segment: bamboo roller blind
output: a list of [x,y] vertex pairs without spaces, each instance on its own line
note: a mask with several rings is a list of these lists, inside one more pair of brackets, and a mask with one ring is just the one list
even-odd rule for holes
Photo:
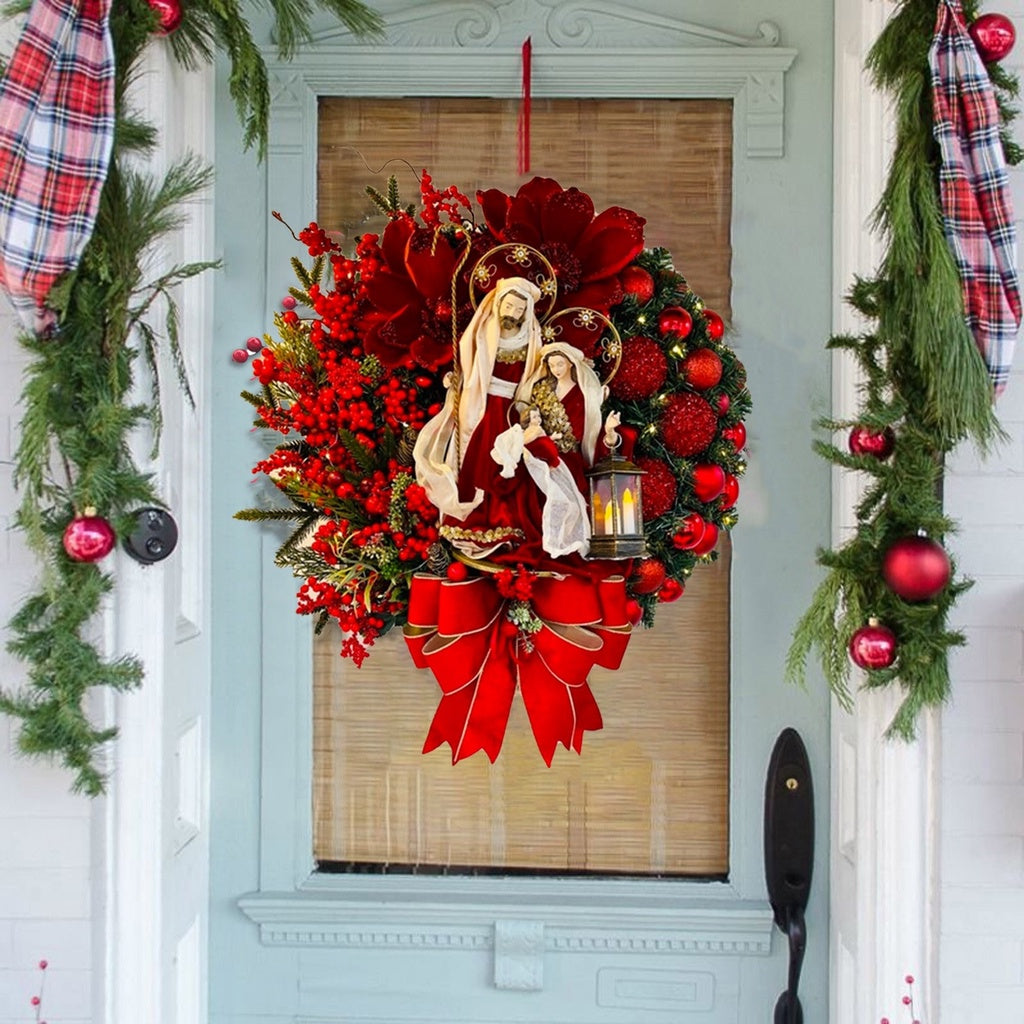
[[[493,767],[481,753],[453,767],[446,746],[426,756],[419,753],[440,692],[431,674],[415,669],[397,633],[379,641],[360,670],[337,656],[338,635],[328,630],[314,640],[314,855],[319,862],[461,869],[480,868],[722,876],[728,872],[729,696],[729,546],[724,539],[717,564],[697,570],[680,602],[659,608],[655,630],[636,632],[620,671],[595,670],[590,681],[604,718],[604,730],[586,734],[582,758],[560,749],[550,770],[540,761],[520,702],[513,710],[501,755]],[[728,101],[533,100],[531,174],[547,175],[591,193],[598,211],[613,204],[631,207],[647,218],[646,245],[669,247],[679,269],[708,305],[729,317],[732,111]],[[361,233],[381,230],[384,222],[362,190],[367,183],[383,189],[389,174],[397,175],[404,202],[418,200],[418,172],[428,167],[437,188],[455,183],[472,198],[477,187],[516,188],[516,102],[495,100],[324,98],[320,104],[318,220],[324,228],[343,231],[348,246]]]

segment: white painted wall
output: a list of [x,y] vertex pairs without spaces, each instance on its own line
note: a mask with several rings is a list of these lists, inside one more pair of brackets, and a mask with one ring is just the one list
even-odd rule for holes
[[[92,974],[92,819],[96,808],[88,798],[70,795],[67,772],[14,754],[16,723],[0,715],[0,1024],[20,1024],[34,1020],[34,1008],[29,1004],[39,985],[38,961],[49,960],[43,1004],[44,1019],[65,1024],[90,1021]],[[18,323],[5,305],[0,313],[0,582],[0,620],[5,626],[35,575],[34,563],[15,532],[8,529],[18,502],[11,484],[11,461],[19,415],[17,404],[24,361],[16,341]],[[8,688],[24,677],[23,667],[0,646],[0,682]]]

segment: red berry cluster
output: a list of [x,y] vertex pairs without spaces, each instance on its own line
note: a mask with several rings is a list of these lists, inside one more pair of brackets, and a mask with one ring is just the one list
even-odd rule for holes
[[329,237],[328,233],[315,222],[311,222],[307,227],[298,232],[298,239],[307,246],[309,255],[314,257],[339,250],[339,246]]
[[494,580],[498,590],[502,597],[511,600],[527,601],[531,599],[533,590],[533,585],[538,576],[528,570],[520,563],[514,571],[510,568],[506,568],[495,574]]
[[462,224],[471,208],[469,199],[453,185],[449,185],[445,190],[439,191],[433,186],[431,177],[425,168],[421,174],[420,187],[422,202],[421,216],[427,227],[437,227],[441,222],[441,218],[444,214],[451,223]]

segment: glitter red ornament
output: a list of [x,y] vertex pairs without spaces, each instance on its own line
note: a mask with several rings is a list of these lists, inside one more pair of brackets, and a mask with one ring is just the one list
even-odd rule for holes
[[77,516],[68,523],[62,538],[63,547],[70,558],[80,562],[95,562],[109,554],[115,543],[115,533],[110,523],[104,518],[97,515],[95,509],[87,508],[82,515]]
[[1004,59],[1010,53],[1015,43],[1015,31],[1012,21],[1004,15],[996,13],[981,15],[969,26],[968,31],[983,62],[990,63]]
[[157,13],[159,26],[155,33],[159,35],[167,35],[173,32],[180,25],[183,15],[182,8],[178,0],[148,0],[149,6]]
[[630,587],[635,594],[650,594],[658,590],[666,580],[666,567],[660,559],[649,557],[639,562],[635,569],[635,574],[630,581]]
[[938,595],[949,583],[951,575],[951,565],[947,554],[941,545],[927,537],[918,535],[902,538],[893,543],[886,552],[882,564],[882,573],[887,585],[898,596],[907,601],[913,602],[926,601]]
[[655,288],[652,275],[645,269],[637,265],[630,265],[623,269],[619,275],[622,288],[627,294],[631,295],[641,304],[647,303],[653,296]]
[[662,603],[671,603],[677,600],[683,595],[685,588],[683,584],[674,578],[667,578],[658,592],[658,601]]
[[643,480],[643,516],[645,523],[657,518],[674,507],[678,490],[677,478],[666,462],[654,457],[644,456],[635,458],[635,464],[647,474]]
[[614,396],[624,399],[642,399],[650,397],[661,387],[667,376],[668,366],[665,354],[655,340],[641,335],[627,339],[623,344],[621,361],[618,372],[610,383],[609,390]]
[[884,460],[892,453],[895,442],[895,435],[891,428],[886,428],[881,431],[874,431],[863,425],[856,425],[851,430],[848,441],[848,446],[851,453],[855,455],[864,455],[873,457],[879,460]]
[[898,648],[896,637],[890,630],[875,619],[870,619],[868,624],[860,628],[853,634],[848,648],[851,659],[859,667],[866,670],[876,670],[889,667],[894,663]]
[[704,309],[702,312],[706,322],[706,332],[708,337],[715,341],[721,340],[724,335],[724,331],[725,327],[724,322],[720,315],[709,309]]
[[680,393],[671,397],[659,422],[659,427],[667,449],[682,458],[695,455],[707,449],[716,434],[718,422],[715,414],[709,403],[701,396],[691,393]]
[[676,306],[671,306],[663,309],[658,318],[658,325],[659,331],[663,336],[668,335],[681,339],[688,337],[692,330],[693,324],[693,319],[691,315],[686,309]]
[[682,361],[680,369],[687,383],[692,387],[698,390],[706,390],[718,384],[721,379],[723,371],[722,359],[710,348],[701,348],[693,351]]
[[694,494],[700,501],[709,502],[722,495],[725,485],[726,475],[724,469],[719,465],[712,463],[702,463],[694,466],[692,473]]

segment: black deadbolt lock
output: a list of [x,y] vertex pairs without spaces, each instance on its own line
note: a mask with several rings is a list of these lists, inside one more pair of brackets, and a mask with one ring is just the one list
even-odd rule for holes
[[174,519],[166,510],[154,507],[146,507],[136,511],[136,525],[134,531],[124,539],[124,547],[132,558],[145,565],[151,564],[162,560],[170,555],[176,547],[178,536],[178,530]]

